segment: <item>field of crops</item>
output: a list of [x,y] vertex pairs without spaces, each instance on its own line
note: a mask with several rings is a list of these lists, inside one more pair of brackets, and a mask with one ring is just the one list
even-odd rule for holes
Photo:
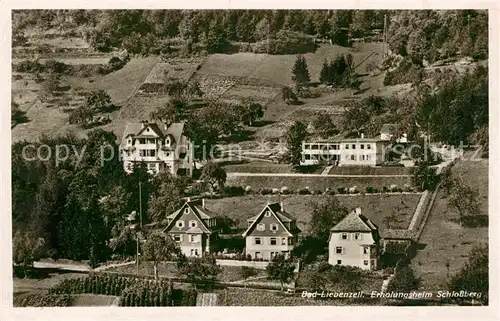
[[[325,196],[313,195],[281,195],[280,197],[276,195],[269,196],[259,195],[246,195],[248,196],[221,198],[223,199],[206,199],[206,206],[212,211],[222,215],[226,215],[236,221],[241,229],[247,227],[246,220],[251,217],[257,215],[264,207],[269,202],[276,202],[283,201],[286,212],[297,219],[297,224],[302,231],[307,231],[308,226],[311,216],[311,203],[321,202]],[[360,207],[363,214],[377,224],[381,230],[385,229],[384,217],[396,213],[398,218],[398,222],[394,222],[393,228],[407,228],[420,198],[420,194],[384,195],[371,195],[344,196],[331,196],[338,197],[339,201],[349,209]]]

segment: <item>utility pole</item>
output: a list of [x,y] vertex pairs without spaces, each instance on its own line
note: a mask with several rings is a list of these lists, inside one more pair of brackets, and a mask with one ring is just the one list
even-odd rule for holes
[[387,14],[384,14],[384,19],[383,36],[383,44],[382,48],[383,54],[382,52],[382,56],[384,59],[386,55],[387,37]]
[[138,228],[136,228],[136,274],[139,275],[139,241],[140,243],[139,236],[139,232],[142,231],[142,186],[140,181],[139,184],[139,199],[140,203],[139,218],[140,222],[139,223]]

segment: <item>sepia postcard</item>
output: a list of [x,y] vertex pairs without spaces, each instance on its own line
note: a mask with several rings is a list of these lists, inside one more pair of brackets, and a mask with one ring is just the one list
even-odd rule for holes
[[[490,129],[492,99],[498,102],[498,9],[492,2],[477,8],[341,8],[235,8],[190,9],[90,7],[86,8],[3,7],[4,70],[5,74],[5,121],[10,107],[10,128],[1,129],[10,158],[4,162],[2,229],[4,300],[13,321],[54,312],[52,318],[91,318],[92,307],[108,308],[98,318],[173,317],[267,319],[283,312],[282,318],[333,319],[337,312],[345,319],[360,308],[360,318],[371,317],[374,307],[385,307],[379,316],[415,316],[415,309],[429,309],[428,318],[498,317],[497,296],[490,271],[498,267],[488,242],[497,219],[490,216],[490,174],[495,152],[489,141],[495,122]],[[274,307],[271,314],[258,307]]]

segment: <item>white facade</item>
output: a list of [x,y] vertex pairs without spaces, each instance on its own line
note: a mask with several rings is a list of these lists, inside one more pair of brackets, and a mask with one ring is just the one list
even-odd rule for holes
[[357,139],[344,139],[336,141],[303,142],[302,147],[302,165],[310,165],[322,163],[326,163],[334,165],[345,166],[375,166],[384,163],[384,151],[386,144],[377,139],[359,138]]
[[143,162],[145,163],[150,173],[155,174],[162,170],[166,170],[175,176],[182,170],[186,176],[192,176],[194,152],[192,144],[187,137],[183,134],[184,124],[180,123],[171,124],[170,126],[153,123],[143,122],[141,123],[129,123],[126,128],[120,146],[121,155],[125,171],[131,173],[135,164]]

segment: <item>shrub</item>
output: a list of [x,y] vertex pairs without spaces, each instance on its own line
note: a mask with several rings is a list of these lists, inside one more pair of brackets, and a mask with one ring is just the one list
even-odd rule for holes
[[307,188],[300,189],[296,192],[300,195],[307,195],[311,194],[311,191],[306,187]]
[[263,188],[259,189],[259,194],[264,195],[268,195],[272,194],[272,190],[267,188]]
[[280,193],[283,194],[290,194],[291,191],[290,191],[288,187],[284,186],[280,189]]
[[346,191],[345,187],[338,187],[337,190],[339,194],[345,194],[346,192]]
[[245,192],[247,193],[251,193],[252,191],[251,185],[250,187],[249,185],[245,187]]
[[316,48],[313,38],[298,32],[283,30],[277,32],[275,38],[258,42],[253,45],[253,49],[254,53],[284,54],[297,54],[310,52],[314,52]]
[[240,186],[225,186],[223,189],[223,194],[226,196],[241,196],[245,194],[245,190]]
[[374,193],[374,188],[371,186],[367,186],[366,189],[366,193]]
[[281,191],[277,188],[273,188],[272,190],[272,194],[279,194],[280,192]]

